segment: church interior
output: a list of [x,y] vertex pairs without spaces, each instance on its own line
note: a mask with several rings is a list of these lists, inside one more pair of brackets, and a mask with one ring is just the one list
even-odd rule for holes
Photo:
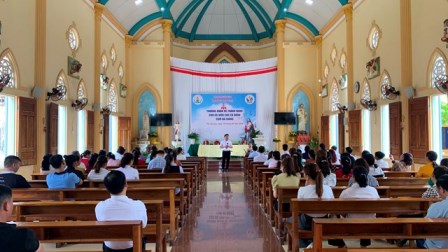
[[[390,168],[404,153],[413,153],[413,165],[398,185],[388,183],[402,177],[389,170],[389,182],[379,179],[378,195],[390,198],[383,209],[394,209],[392,205],[423,205],[420,196],[429,186],[424,183],[409,189],[410,195],[393,187],[413,185],[417,171],[428,163],[428,150],[437,153],[435,162],[440,163],[448,154],[448,0],[89,0],[0,0],[0,168],[8,155],[15,155],[21,158],[20,174],[37,187],[46,178],[41,176],[42,158],[47,154],[70,155],[73,151],[98,153],[101,149],[114,154],[121,145],[130,153],[138,146],[143,154],[150,145],[159,149],[182,147],[188,158],[182,162],[186,172],[182,177],[180,186],[170,181],[171,192],[183,186],[185,197],[175,196],[176,218],[171,204],[168,225],[160,212],[161,227],[154,224],[147,250],[159,251],[299,251],[297,212],[314,210],[304,210],[289,198],[297,198],[297,189],[281,191],[288,197],[288,209],[282,209],[279,195],[277,209],[272,205],[271,180],[275,174],[261,163],[260,168],[247,152],[255,145],[264,147],[266,152],[281,151],[283,145],[296,150],[308,146],[317,151],[321,143],[342,153],[350,146],[354,157],[364,157],[362,151],[381,152]],[[348,248],[339,251],[364,251],[358,239],[372,237],[371,251],[389,251],[398,247],[389,240],[435,237],[438,231],[448,240],[448,224],[440,223],[439,229],[427,228],[427,234],[400,233],[399,221],[389,222],[383,216],[426,212],[428,205],[425,209],[393,210],[391,215],[377,207],[378,224],[366,221],[371,236],[361,237],[347,230]],[[38,235],[45,243],[45,251],[101,251],[101,241],[61,244],[65,239],[55,240]],[[214,112],[233,108],[238,122],[225,124],[218,130],[200,114],[216,105]],[[222,172],[221,155],[227,150],[222,145],[224,133],[229,133],[233,145],[229,172]],[[316,245],[316,233],[310,252],[334,247],[321,241],[345,237],[337,233],[319,236],[324,249]],[[396,231],[379,233],[380,227],[388,224]],[[348,180],[332,189],[335,197]],[[54,197],[37,191],[44,201]],[[412,196],[404,204],[397,196]],[[224,104],[230,96],[236,104]],[[23,218],[17,215],[16,221],[34,220]],[[333,215],[343,214],[329,207]],[[143,164],[140,177],[147,171]],[[18,208],[22,202],[14,196]],[[95,182],[82,185],[94,187]],[[360,213],[371,214],[367,208]],[[237,118],[238,110],[245,115]],[[407,228],[415,224],[410,219]]]

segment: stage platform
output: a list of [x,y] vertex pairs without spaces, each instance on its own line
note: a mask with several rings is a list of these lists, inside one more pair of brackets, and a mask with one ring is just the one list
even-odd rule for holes
[[[204,145],[200,144],[202,145],[198,145],[197,156],[201,157],[216,158],[220,158],[222,155],[222,150],[219,145]],[[249,146],[247,145],[233,145],[232,151],[231,154],[232,157],[244,157],[245,153]],[[190,153],[190,151],[189,150],[190,155],[195,156]]]

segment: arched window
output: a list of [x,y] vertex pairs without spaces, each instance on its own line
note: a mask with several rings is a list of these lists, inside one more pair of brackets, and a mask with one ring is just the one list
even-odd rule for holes
[[[56,87],[62,87],[66,90],[68,90],[67,86],[68,82],[68,81],[67,77],[63,71],[62,69],[58,75],[56,82]],[[66,92],[63,97],[62,100],[66,100],[67,98],[67,92]]]
[[[380,80],[379,87],[381,88],[382,85],[391,85],[391,81],[389,73],[385,70],[384,69],[382,76]],[[387,99],[382,93],[381,91],[380,91],[382,98],[383,99]]]
[[433,55],[432,67],[430,68],[431,74],[430,80],[431,86],[431,87],[435,87],[434,84],[434,83],[438,76],[445,75],[447,75],[447,63],[446,59],[443,54],[439,53],[441,52],[436,51]]
[[338,106],[339,100],[339,90],[338,85],[336,80],[334,79],[331,85],[331,96],[330,105],[330,109],[333,113],[333,111],[337,111],[338,109],[337,104]]
[[78,85],[77,94],[77,99],[87,98],[86,92],[85,85],[84,81],[81,79]]
[[118,104],[117,96],[116,85],[114,81],[112,80],[109,88],[108,103],[109,107],[110,105],[111,112],[117,112],[117,108]]
[[12,88],[17,88],[18,78],[18,74],[17,76],[18,71],[12,52],[8,49],[6,49],[0,56],[0,75],[4,75],[6,74],[10,76],[10,80],[7,86],[7,87]]
[[370,92],[370,85],[366,78],[363,83],[362,94],[362,99],[369,100],[370,100],[371,95]]
[[101,57],[101,69],[103,73],[105,73],[108,67],[108,61],[107,56],[105,52],[104,51]]

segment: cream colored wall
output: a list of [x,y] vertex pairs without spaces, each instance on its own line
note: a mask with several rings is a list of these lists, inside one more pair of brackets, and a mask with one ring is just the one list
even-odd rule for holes
[[[94,18],[93,9],[87,5],[84,1],[58,0],[47,0],[47,35],[46,39],[47,43],[46,89],[49,90],[55,86],[57,77],[62,69],[68,78],[68,99],[65,101],[59,101],[56,103],[67,106],[67,153],[77,149],[77,115],[75,110],[71,108],[70,104],[77,98],[77,88],[81,78],[84,80],[87,92],[87,97],[90,103],[85,109],[90,109],[93,102],[93,88],[95,84],[93,71],[94,42],[93,38],[94,28]],[[68,43],[65,31],[74,23],[78,31],[81,42],[80,47],[75,58],[82,64],[82,68],[79,74],[80,79],[73,78],[68,76],[67,67],[67,57],[73,55]]]
[[[448,48],[446,48],[447,43],[441,41],[443,29],[443,21],[448,18],[448,2],[445,0],[432,0],[430,5],[426,1],[416,0],[412,0],[411,10],[412,12],[412,44],[413,48],[412,52],[413,64],[413,84],[417,91],[417,96],[424,95],[424,91],[428,89],[430,85],[428,78],[428,67],[431,56],[435,49],[438,48],[448,57]],[[433,90],[435,95],[437,91]]]
[[19,94],[23,96],[30,96],[32,87],[34,86],[35,38],[35,18],[36,20],[35,10],[36,6],[35,1],[0,1],[0,20],[2,24],[1,36],[0,53],[9,48],[12,52],[18,65],[19,79],[19,91],[6,88],[3,92],[8,94]]
[[[116,86],[116,90],[118,97],[118,104],[117,111],[118,115],[124,115],[126,108],[126,102],[125,98],[120,97],[120,79],[118,73],[118,68],[121,63],[125,71],[125,42],[124,37],[119,34],[103,19],[101,23],[101,52],[106,54],[108,61],[108,67],[106,71],[106,76],[108,76],[111,81],[113,80]],[[107,104],[108,91],[101,90],[101,96],[102,106],[108,105]],[[111,55],[111,51],[112,45],[115,49],[116,53],[116,59],[115,63],[112,62]],[[124,84],[124,77],[122,82]]]
[[[346,25],[345,20],[336,26],[330,33],[324,35],[322,42],[322,71],[324,71],[325,65],[328,64],[329,68],[329,75],[325,79],[323,73],[318,73],[322,81],[322,84],[328,84],[328,96],[323,98],[323,105],[322,112],[327,115],[332,113],[330,110],[330,103],[329,103],[331,96],[331,85],[334,79],[338,80],[340,77],[343,71],[339,63],[342,50],[347,52],[346,45]],[[346,104],[347,100],[347,89],[339,91],[339,102],[342,104]],[[334,46],[336,48],[337,54],[335,62],[333,63],[330,55]]]

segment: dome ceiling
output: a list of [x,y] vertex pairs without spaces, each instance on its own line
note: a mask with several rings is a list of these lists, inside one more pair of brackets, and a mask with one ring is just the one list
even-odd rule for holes
[[292,19],[304,26],[314,35],[318,35],[323,26],[333,17],[348,0],[218,0],[99,0],[132,36],[147,24],[155,20],[164,18],[173,20],[172,30],[175,36],[187,39],[191,41],[198,40],[251,40],[258,41],[264,38],[271,38],[275,31],[275,21],[284,18]]

